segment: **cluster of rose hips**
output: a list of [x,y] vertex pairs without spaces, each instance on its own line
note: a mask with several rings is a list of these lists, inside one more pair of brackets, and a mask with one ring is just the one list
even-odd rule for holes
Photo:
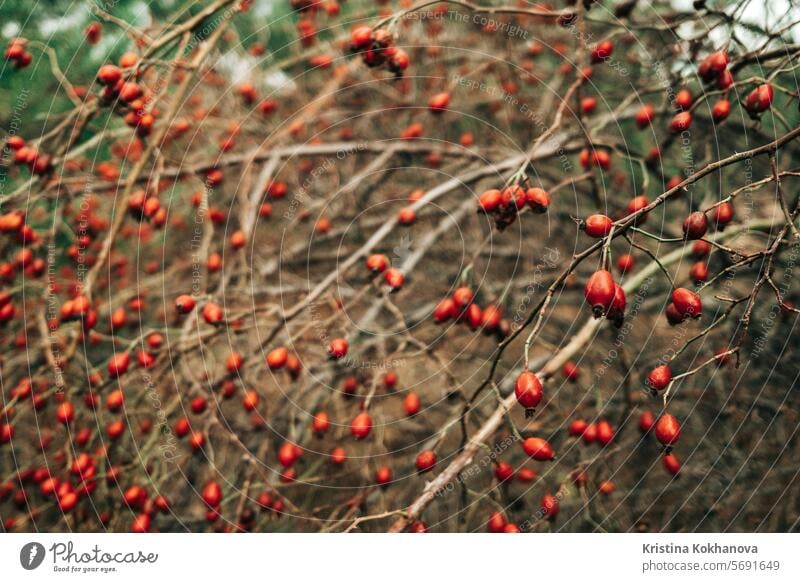
[[385,29],[374,30],[367,26],[358,26],[351,34],[350,52],[359,55],[364,63],[371,68],[384,66],[397,76],[401,76],[409,64],[408,54],[403,50],[394,46],[392,35]]
[[4,324],[12,320],[16,312],[16,309],[12,300],[11,294],[3,290],[0,294],[0,325]]
[[[680,469],[680,463],[675,455],[671,453],[671,448],[680,438],[680,425],[674,416],[664,412],[657,420],[651,411],[645,411],[640,418],[640,429],[646,433],[655,428],[656,439],[665,447],[664,467],[671,473],[676,475]],[[586,444],[598,443],[602,446],[608,446],[614,439],[615,431],[610,422],[602,418],[591,424],[582,419],[575,419],[568,426],[568,436],[579,438]],[[541,392],[538,380],[532,381],[533,374],[526,372],[518,378],[516,391],[518,400],[524,406],[533,402],[539,402]],[[522,445],[528,455],[537,460],[550,460],[555,457],[552,448],[545,439],[529,438]],[[651,370],[646,383],[654,393],[664,389],[670,384],[672,376],[668,366],[660,366]],[[600,493],[607,493],[613,492],[613,487],[604,482],[600,486]],[[580,474],[575,477],[576,484],[585,484],[586,474]]]
[[14,163],[27,166],[31,173],[37,175],[42,175],[47,173],[52,167],[52,159],[50,155],[41,152],[36,148],[27,144],[25,140],[19,136],[15,135],[10,137],[6,140],[6,144],[13,153],[13,159]]
[[[529,467],[520,467],[516,472],[510,464],[504,461],[498,461],[495,467],[494,475],[498,482],[506,486],[515,478],[519,481],[527,484],[537,480],[539,476],[535,470]],[[508,523],[502,514],[492,514],[487,524],[490,532],[495,533],[520,533],[520,528],[516,524]],[[540,510],[540,516],[551,521],[555,519],[559,511],[558,499],[550,493],[545,493],[541,499]],[[532,450],[536,447],[535,440],[528,443],[528,449]],[[542,441],[539,446],[544,447],[545,452],[549,445],[541,439],[537,440]],[[501,517],[504,525],[499,528]]]
[[[698,73],[704,82],[716,84],[717,88],[724,90],[729,89],[734,83],[733,75],[727,67],[729,62],[728,54],[723,51],[716,51],[707,56],[698,67]],[[770,83],[763,83],[752,90],[746,97],[743,103],[745,109],[752,118],[757,119],[759,114],[769,109],[773,99],[774,91]],[[712,116],[716,122],[726,118],[730,112],[730,102],[726,99],[720,99],[712,109]]]
[[[0,233],[4,234],[16,243],[22,245],[11,261],[0,263],[0,279],[7,281],[12,281],[19,271],[32,278],[41,276],[46,268],[46,264],[42,258],[34,256],[31,246],[38,242],[39,238],[37,234],[25,221],[25,215],[23,211],[15,210],[0,216]],[[0,323],[4,323],[12,318],[15,312],[11,294],[4,291],[0,293]]]
[[157,108],[147,108],[148,100],[144,87],[134,80],[127,80],[123,74],[123,69],[129,69],[137,66],[140,58],[134,53],[126,53],[121,58],[118,66],[111,64],[106,64],[100,67],[96,77],[103,87],[101,94],[101,99],[104,103],[111,104],[120,109],[125,122],[129,127],[134,128],[139,135],[144,136],[149,135],[158,115]]
[[8,60],[13,61],[17,69],[21,69],[30,65],[32,61],[32,54],[26,50],[28,39],[17,37],[9,40],[5,53],[5,58]]
[[611,155],[606,149],[593,149],[590,153],[589,149],[583,148],[579,154],[579,162],[582,167],[587,170],[592,167],[598,167],[602,170],[605,171],[609,169],[611,165]]
[[490,533],[522,533],[518,525],[508,521],[505,515],[502,512],[498,511],[490,514],[489,518],[487,521],[487,528]]
[[371,254],[366,260],[366,267],[369,272],[375,274],[383,274],[385,284],[393,291],[399,290],[403,285],[405,280],[403,272],[399,268],[390,267],[390,262],[387,256],[382,254]]
[[[225,318],[223,309],[214,302],[207,302],[203,307],[201,311],[201,315],[208,324],[213,325],[218,325],[222,323]],[[196,302],[192,296],[188,295],[181,295],[176,298],[175,306],[179,314],[187,314],[195,308]]]
[[607,446],[613,441],[615,434],[614,428],[608,420],[601,418],[595,422],[590,423],[582,419],[576,419],[572,421],[568,427],[568,435],[571,437],[578,437],[587,445],[596,443],[602,446]]
[[474,300],[474,294],[469,287],[463,286],[456,289],[451,297],[447,297],[441,300],[434,310],[433,314],[434,320],[438,325],[454,319],[458,323],[465,323],[473,331],[480,329],[487,335],[495,335],[500,340],[504,339],[511,331],[510,324],[507,320],[502,318],[502,307],[496,304],[491,304],[482,309]]
[[698,67],[698,74],[705,83],[714,83],[718,89],[725,90],[731,87],[734,81],[733,76],[728,67],[729,57],[726,51],[715,51],[710,54],[702,61]]
[[[725,90],[729,89],[734,83],[733,75],[728,68],[729,58],[727,53],[723,51],[716,51],[707,56],[698,67],[698,74],[705,83],[715,85],[718,89]],[[691,125],[693,120],[691,111],[694,104],[694,97],[688,89],[684,88],[676,93],[673,103],[680,110],[672,119],[669,127],[671,132],[676,134],[687,130]],[[770,107],[774,96],[774,89],[770,83],[764,83],[754,88],[746,97],[743,103],[744,108],[753,119],[757,119],[759,115]],[[711,113],[713,121],[718,123],[727,119],[731,112],[731,102],[724,96],[712,106]],[[635,116],[635,121],[638,129],[645,129],[651,124],[655,116],[655,110],[653,106],[645,103]]]
[[550,196],[548,192],[540,188],[536,187],[525,189],[517,184],[506,187],[502,190],[494,189],[487,190],[480,195],[478,200],[479,210],[494,217],[497,227],[503,229],[514,222],[518,213],[527,205],[535,213],[545,213],[550,207]]
[[165,208],[161,207],[158,197],[143,190],[137,190],[131,194],[129,201],[128,208],[129,214],[139,221],[147,220],[151,221],[153,225],[159,228],[165,225],[167,217],[167,212]]
[[[294,442],[287,440],[282,443],[278,450],[277,459],[283,468],[280,477],[281,482],[287,483],[296,480],[297,471],[294,466],[303,455],[303,449]],[[356,440],[364,440],[372,433],[373,423],[370,413],[363,409],[350,421],[350,433]],[[327,412],[320,410],[313,415],[311,426],[312,433],[318,438],[322,439],[332,426],[330,418]],[[437,456],[433,450],[424,450],[415,458],[415,468],[419,473],[431,470],[436,465]],[[408,417],[415,416],[421,409],[421,400],[415,392],[408,392],[402,403]],[[389,486],[393,479],[393,473],[390,467],[382,465],[375,471],[375,483],[383,488]],[[331,463],[335,466],[342,466],[347,460],[347,452],[342,446],[334,447],[329,455]],[[332,341],[328,348],[332,358],[341,357],[346,353],[346,342],[340,338]],[[355,393],[358,381],[355,376],[348,376],[345,380],[344,394],[349,397]],[[393,390],[398,380],[397,373],[390,371],[385,374],[383,380],[385,386]],[[280,358],[283,359],[287,353],[285,348],[277,348],[267,356],[269,367],[275,369],[277,350],[281,350]]]
[[759,114],[769,109],[774,97],[774,91],[772,85],[768,83],[764,83],[752,89],[745,99],[744,106],[751,118],[757,119]]
[[655,428],[655,435],[657,439],[665,448],[664,455],[662,459],[664,468],[671,474],[675,476],[679,474],[681,467],[681,462],[671,449],[673,444],[677,442],[680,436],[680,425],[675,417],[667,413],[662,414],[657,421],[654,414],[648,410],[644,410],[640,416],[639,427],[643,433],[648,434]]

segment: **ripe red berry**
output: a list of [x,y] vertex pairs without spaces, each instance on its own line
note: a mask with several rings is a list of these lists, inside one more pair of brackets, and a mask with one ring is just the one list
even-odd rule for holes
[[444,299],[438,304],[433,313],[434,319],[436,323],[443,323],[458,316],[458,308],[454,300],[448,297]]
[[585,420],[581,419],[574,419],[570,424],[568,428],[568,432],[570,436],[582,436],[588,426],[588,424]]
[[453,300],[456,306],[461,310],[462,310],[472,303],[473,299],[473,293],[469,287],[461,287],[456,289],[453,293]]
[[559,512],[559,504],[557,498],[550,494],[545,494],[542,498],[540,505],[540,509],[543,515],[549,520],[554,520],[557,516]]
[[234,352],[229,355],[226,361],[226,369],[229,374],[234,374],[238,372],[241,368],[244,362],[243,357],[239,354]]
[[635,115],[635,120],[636,124],[639,129],[643,129],[649,126],[652,122],[655,116],[655,110],[653,106],[649,104],[645,104]]
[[591,444],[595,442],[597,434],[597,429],[596,424],[592,423],[587,425],[582,435],[582,439],[585,444]]
[[504,188],[502,192],[502,207],[512,207],[517,210],[521,209],[526,203],[526,195],[525,190],[520,186],[516,184]]
[[351,36],[351,46],[355,49],[361,49],[369,46],[372,39],[372,29],[367,26],[359,26],[352,31]]
[[496,189],[491,189],[482,193],[479,198],[479,207],[485,212],[490,213],[497,209],[501,204],[503,199],[501,191]]
[[391,483],[393,476],[392,472],[390,468],[386,466],[381,466],[376,470],[375,477],[376,484],[383,487],[387,486]]
[[524,408],[535,408],[540,402],[542,398],[542,386],[537,376],[533,372],[526,371],[519,375],[515,384],[515,392],[517,400]]
[[397,384],[399,379],[396,372],[394,370],[390,370],[383,375],[383,385],[389,390],[393,390]]
[[410,207],[405,207],[400,210],[397,219],[399,224],[406,226],[411,225],[417,220],[416,211]]
[[696,293],[684,288],[676,288],[672,294],[672,302],[679,314],[683,317],[699,318],[702,313],[702,305],[700,297]]
[[614,492],[616,488],[613,482],[609,480],[606,480],[601,482],[598,486],[598,492],[604,495],[609,495]]
[[682,89],[677,92],[674,102],[675,106],[681,109],[686,109],[690,108],[692,103],[693,99],[691,92],[687,89]]
[[663,456],[663,465],[668,472],[673,475],[677,476],[679,473],[681,468],[681,464],[678,458],[674,453],[670,452]]
[[203,500],[211,509],[216,507],[222,502],[222,490],[219,484],[215,481],[209,481],[203,488],[201,494]]
[[714,78],[727,68],[729,58],[726,51],[715,51],[706,57],[700,66],[705,74],[704,79],[709,80]]
[[714,208],[711,212],[711,220],[714,224],[720,230],[732,220],[734,213],[732,204],[728,202],[723,202]]
[[73,405],[69,402],[62,402],[56,409],[56,417],[58,421],[64,424],[69,424],[74,418],[74,409]]
[[443,92],[437,94],[430,98],[428,105],[432,113],[441,113],[446,110],[448,106],[450,101],[450,97],[449,93]]
[[600,214],[590,215],[583,223],[582,226],[587,235],[593,238],[601,238],[607,235],[611,230],[613,226],[613,221],[608,216]]
[[119,91],[119,95],[122,100],[128,103],[130,103],[138,99],[142,96],[142,89],[137,83],[128,81],[122,84],[122,85]]
[[415,465],[419,472],[423,472],[427,471],[431,469],[435,466],[437,459],[436,453],[431,450],[427,450],[420,452],[416,458]]
[[193,310],[196,304],[194,299],[189,295],[181,295],[176,298],[175,306],[180,314],[186,314]]
[[215,303],[209,302],[202,308],[202,316],[207,323],[214,325],[221,323],[224,318],[224,314],[222,308]]
[[578,366],[572,361],[568,361],[562,366],[562,371],[566,379],[573,382],[577,380],[580,376],[580,370]]
[[483,319],[483,314],[481,308],[477,304],[472,303],[468,307],[461,320],[466,322],[469,328],[474,331],[480,327]]
[[514,471],[512,466],[505,462],[500,461],[497,465],[494,472],[495,476],[498,481],[502,482],[506,481],[514,476]]
[[587,302],[592,308],[595,318],[599,317],[606,313],[614,300],[616,289],[615,283],[611,274],[606,270],[598,270],[587,281],[584,291],[584,295]]
[[685,318],[677,309],[674,304],[670,302],[665,311],[665,315],[668,322],[671,326],[677,325],[683,322]]
[[246,238],[244,232],[239,229],[232,234],[230,238],[230,242],[232,247],[237,250],[243,248],[246,243]]
[[128,352],[123,352],[114,355],[109,360],[107,368],[110,376],[116,378],[126,373],[130,363],[130,356]]
[[391,56],[391,58],[389,66],[390,70],[397,72],[401,72],[405,70],[408,66],[410,61],[408,54],[404,50],[397,48]]
[[657,421],[655,427],[655,433],[657,438],[660,443],[666,446],[672,446],[679,440],[680,434],[680,426],[675,417],[665,412]]
[[111,87],[115,86],[122,78],[122,74],[119,68],[114,65],[107,64],[100,67],[97,76],[98,80],[104,85]]
[[491,333],[497,330],[501,323],[502,319],[502,306],[495,304],[490,304],[483,311],[481,319],[481,324],[485,333]]
[[701,258],[706,257],[709,253],[711,249],[711,245],[707,242],[702,240],[698,240],[693,244],[692,251],[692,255],[696,258]]
[[[642,195],[635,197],[631,199],[627,206],[627,211],[629,215],[634,214],[645,208],[648,204],[648,200],[646,196]],[[642,214],[637,219],[637,223],[642,223],[646,220],[646,215]]]
[[279,449],[277,457],[280,464],[286,468],[292,467],[301,455],[302,451],[296,444],[290,441],[285,441]]
[[725,120],[730,114],[731,110],[731,106],[730,102],[726,99],[721,99],[715,103],[711,110],[713,121],[718,122]]
[[69,491],[61,495],[58,500],[60,508],[63,512],[68,512],[75,508],[77,504],[79,499],[77,495],[74,491]]
[[695,240],[703,238],[706,233],[708,225],[708,221],[705,213],[698,211],[691,213],[685,220],[682,227],[685,237],[690,240]]
[[345,449],[341,447],[335,447],[332,451],[330,456],[332,464],[337,465],[341,465],[345,463],[347,459],[347,457]]
[[648,375],[647,384],[654,390],[663,390],[668,386],[672,378],[670,368],[664,364],[653,369]]
[[522,446],[527,455],[536,460],[550,460],[554,459],[554,453],[550,444],[544,439],[536,437],[529,437],[523,441]]
[[328,353],[332,359],[339,359],[343,357],[347,354],[349,345],[346,339],[342,338],[338,338],[331,341],[328,347]]
[[689,276],[692,281],[698,284],[708,281],[708,267],[705,261],[698,261],[694,263],[690,269]]
[[13,437],[14,433],[14,429],[13,425],[4,423],[0,425],[0,444],[4,444],[10,442]]
[[136,516],[131,526],[131,533],[145,533],[149,531],[151,524],[151,519],[149,515],[145,513],[143,513]]
[[326,411],[318,411],[314,416],[312,420],[312,431],[318,435],[322,435],[328,431],[330,427],[330,423],[329,416]]
[[639,424],[639,427],[642,432],[649,432],[653,427],[655,423],[655,416],[651,411],[647,410],[641,413]]
[[687,111],[682,111],[674,116],[670,124],[670,131],[673,133],[680,133],[687,130],[691,125],[692,121],[692,117],[691,112]]
[[630,254],[623,254],[625,255],[620,255],[617,261],[616,266],[620,273],[624,275],[625,274],[632,270],[635,264],[635,258]]
[[369,271],[376,273],[381,273],[387,269],[389,265],[389,260],[385,255],[381,254],[373,254],[368,257],[366,261],[366,266]]
[[525,193],[525,199],[528,205],[534,212],[539,213],[547,212],[551,203],[550,194],[543,189],[534,187],[535,188],[529,188]]
[[757,86],[747,96],[744,103],[744,106],[747,111],[752,114],[756,114],[764,111],[768,109],[773,101],[774,93],[772,85],[768,83]]
[[254,390],[248,390],[243,397],[242,404],[245,410],[249,412],[254,410],[257,408],[260,401],[260,397],[258,393]]
[[614,435],[614,429],[608,421],[604,419],[600,419],[595,425],[595,432],[596,440],[601,446],[606,446],[612,442]]
[[287,347],[278,347],[269,352],[266,358],[266,363],[270,369],[275,370],[282,368],[287,362],[289,354]]
[[384,273],[384,279],[386,284],[393,290],[397,290],[401,288],[404,282],[404,276],[402,272],[398,269],[394,268],[388,268]]
[[622,287],[615,283],[615,294],[612,302],[608,309],[607,316],[609,319],[614,320],[618,325],[622,322],[624,317],[626,305],[626,296]]
[[355,438],[360,439],[366,438],[370,433],[372,426],[372,421],[370,415],[366,412],[362,412],[353,419],[350,426],[351,433]]
[[614,43],[610,40],[604,40],[596,45],[592,50],[591,55],[591,63],[596,64],[604,61],[611,57],[614,49]]
[[190,423],[186,417],[177,420],[175,424],[173,429],[175,433],[178,438],[182,438],[188,434],[191,429]]
[[203,447],[205,443],[205,437],[203,433],[199,431],[193,431],[188,440],[189,445],[195,452],[200,451]]
[[507,523],[506,519],[502,512],[493,512],[490,516],[487,522],[487,527],[489,532],[494,533],[502,533]]
[[414,416],[419,412],[421,408],[421,404],[420,397],[414,392],[409,392],[404,399],[403,404],[405,411],[408,416]]
[[722,90],[728,89],[732,86],[734,82],[734,78],[732,73],[728,69],[724,69],[719,75],[717,79],[717,87]]

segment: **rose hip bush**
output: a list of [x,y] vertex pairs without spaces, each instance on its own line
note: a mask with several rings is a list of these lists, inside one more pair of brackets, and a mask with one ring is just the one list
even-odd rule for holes
[[[0,336],[3,340],[0,433],[0,516],[4,531],[791,531],[800,521],[797,365],[798,158],[798,14],[767,15],[767,2],[553,2],[206,0],[171,6],[125,2],[1,7],[5,48],[0,78],[4,101],[0,193]],[[59,23],[54,31],[34,24],[47,16]]]

